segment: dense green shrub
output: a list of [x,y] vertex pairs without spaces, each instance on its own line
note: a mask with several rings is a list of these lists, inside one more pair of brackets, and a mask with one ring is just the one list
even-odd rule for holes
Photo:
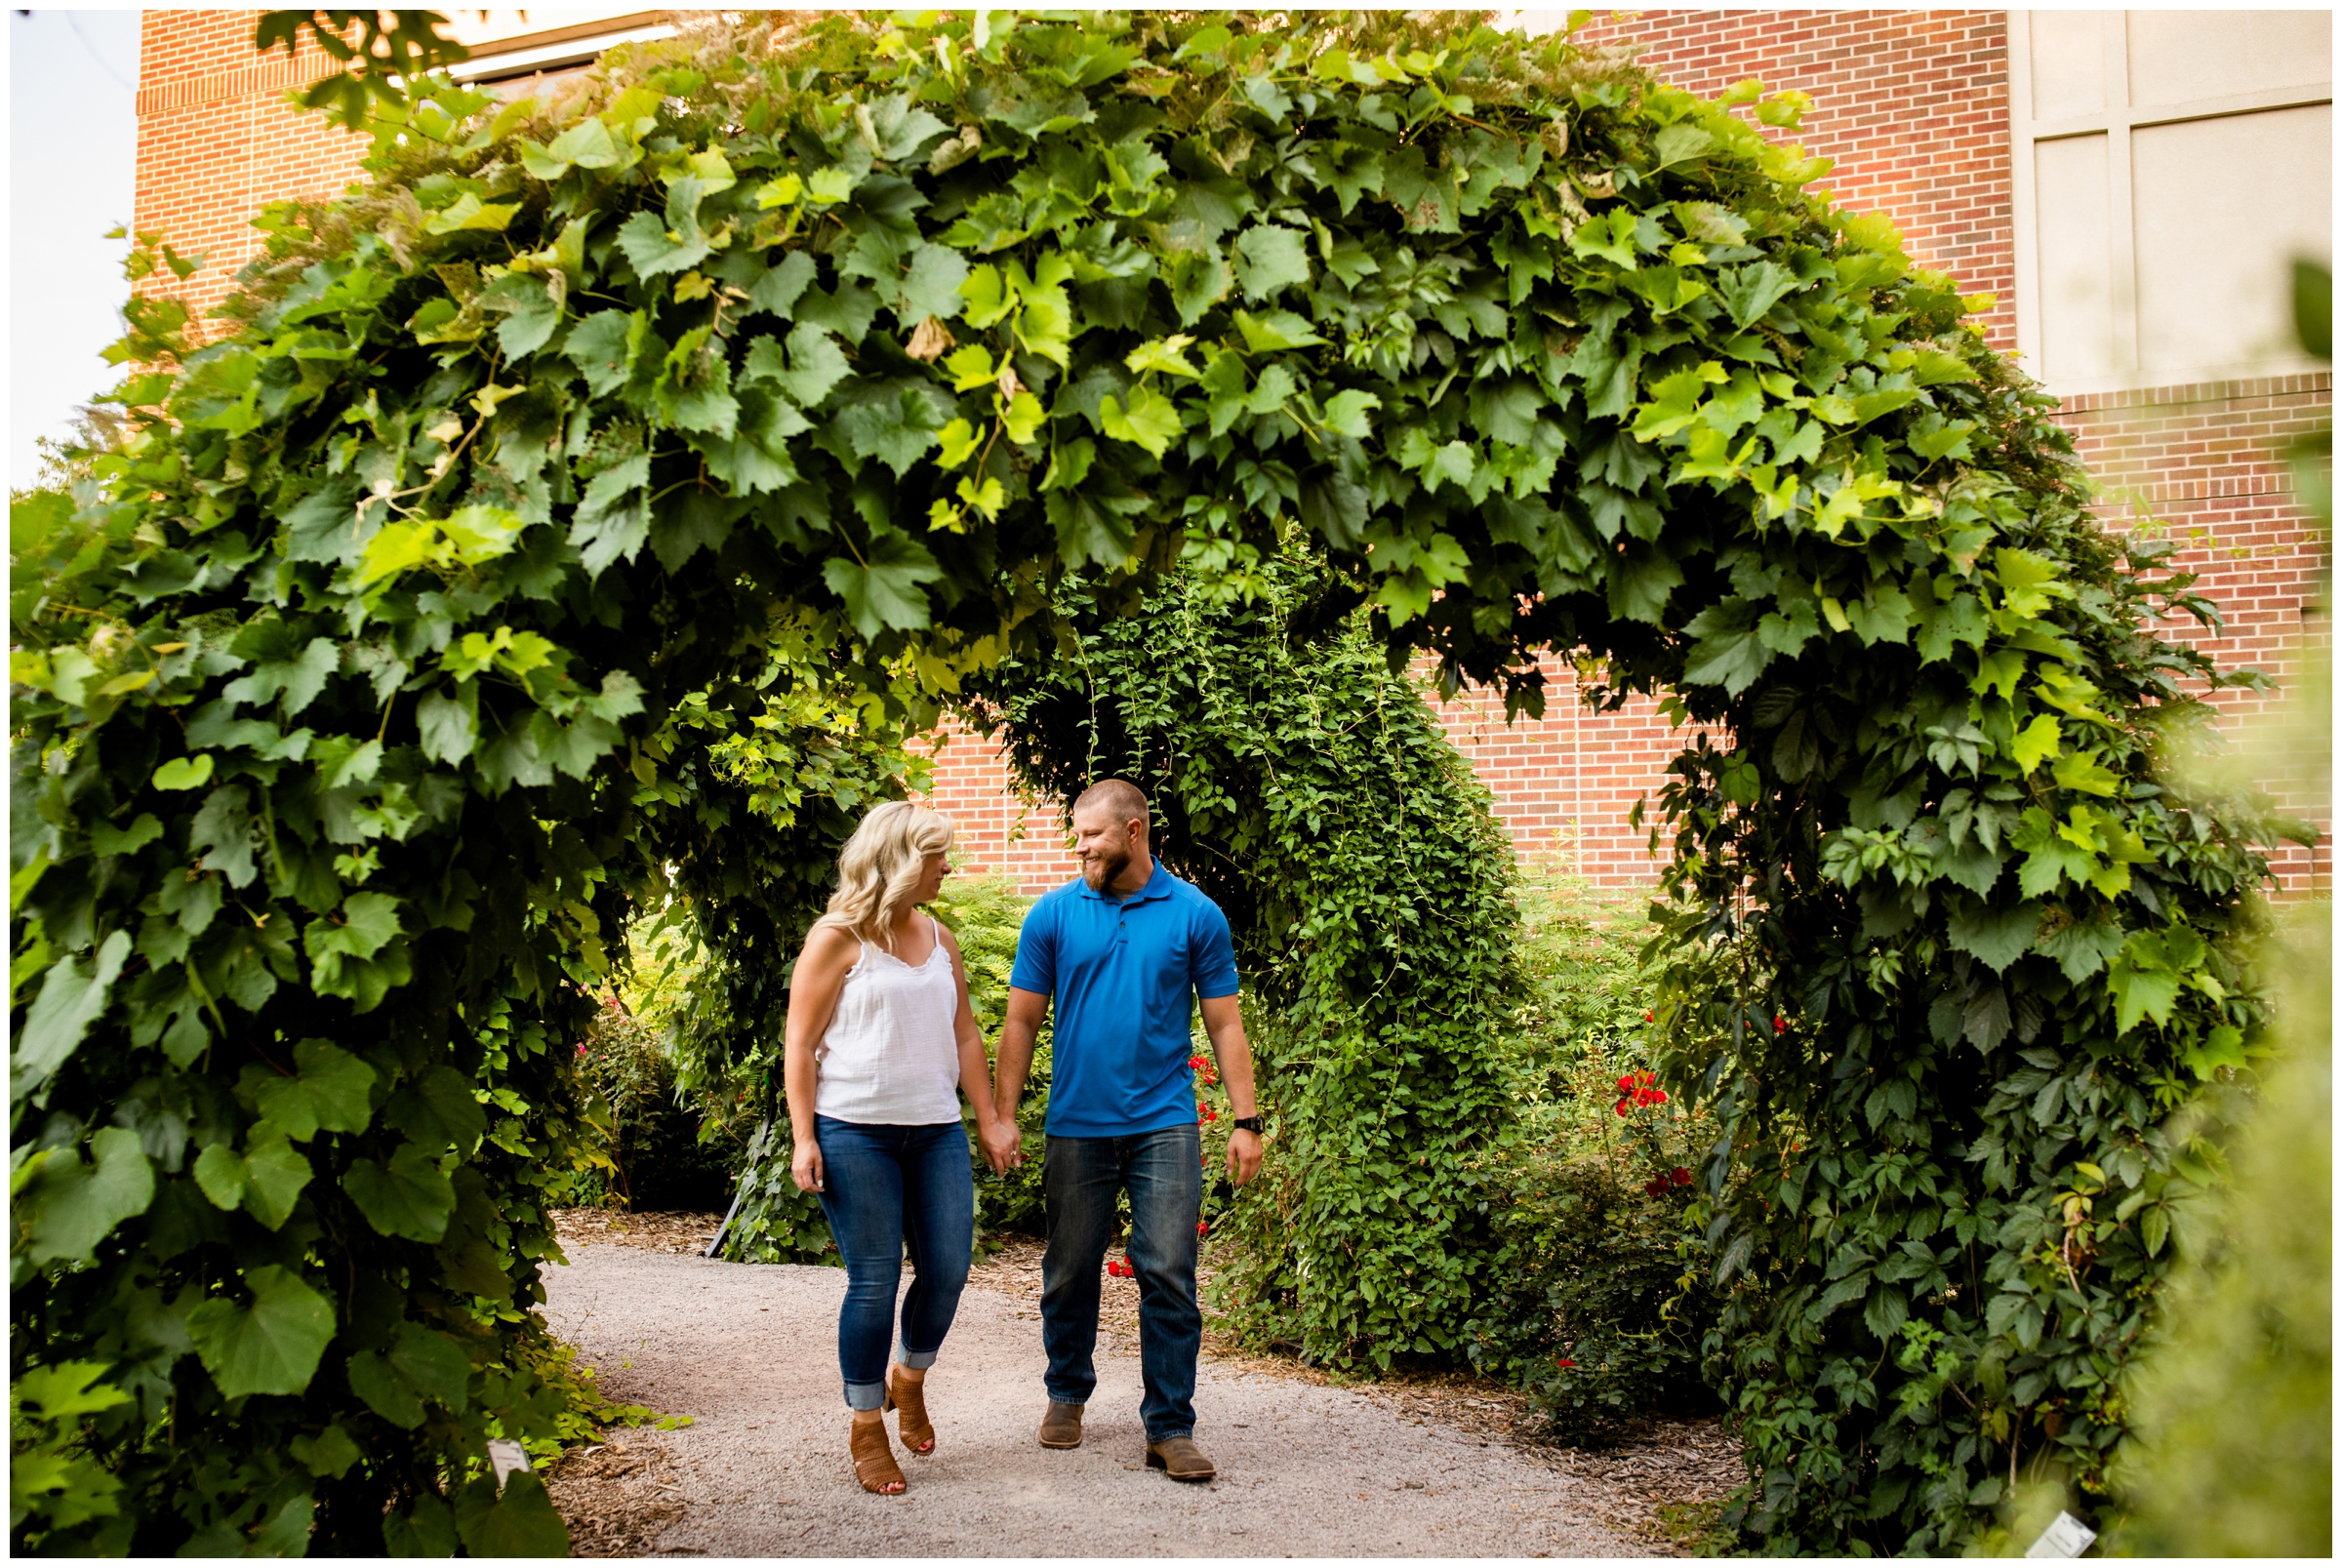
[[1598,1434],[1646,1413],[1709,1409],[1714,1401],[1703,1380],[1702,1344],[1716,1306],[1684,1219],[1694,1168],[1716,1136],[1712,1118],[1646,1083],[1653,1060],[1652,985],[1636,956],[1650,933],[1643,896],[1597,893],[1550,868],[1523,878],[1521,967],[1528,983],[1509,1046],[1521,1137],[1492,1162],[1488,1178],[1495,1224],[1484,1290],[1468,1347],[1474,1366],[1536,1391],[1550,1435],[1568,1440]]
[[[1890,227],[1805,194],[1825,168],[1737,116],[1794,126],[1798,103],[1749,85],[1708,104],[1574,48],[1435,14],[1100,15],[1080,22],[985,13],[707,23],[615,57],[557,102],[435,88],[381,134],[372,183],[350,199],[275,211],[228,337],[196,348],[169,302],[131,302],[134,432],[72,497],[12,516],[12,1378],[89,1361],[131,1399],[84,1419],[120,1508],[45,1543],[171,1550],[551,1548],[561,1535],[539,1487],[477,1478],[491,1429],[551,1419],[526,1363],[550,1184],[586,1158],[571,1048],[629,920],[683,883],[738,977],[725,1071],[770,1027],[795,923],[829,871],[830,827],[761,821],[717,753],[760,736],[768,698],[861,692],[872,718],[1058,639],[1066,573],[1120,608],[1176,560],[1192,612],[1329,631],[1345,664],[1415,650],[1534,706],[1542,652],[1586,650],[1605,700],[1657,692],[1695,735],[1661,808],[1675,836],[1660,1070],[1719,1117],[1695,1202],[1728,1297],[1716,1347],[1759,1481],[1737,1524],[1772,1548],[1955,1550],[2016,1473],[2060,1464],[2093,1486],[2123,1430],[2120,1368],[2156,1309],[2173,1171],[2160,1116],[2232,1063],[2260,1011],[2235,941],[2264,868],[2259,806],[2176,785],[2165,762],[2219,672],[2149,629],[2160,615],[2211,612],[2162,558],[2103,533],[2039,398],[1987,348],[1949,278],[1913,270]],[[1235,861],[1265,891],[1243,924],[1301,938],[1255,962],[1292,1034],[1263,1042],[1288,1085],[1286,1241],[1260,1218],[1253,1302],[1296,1313],[1310,1344],[1362,1358],[1454,1350],[1487,1222],[1458,1161],[1510,1111],[1486,1040],[1509,919],[1455,777],[1393,704],[1318,715],[1320,750],[1392,746],[1433,838],[1395,835],[1288,791]],[[1318,767],[1318,751],[1211,755],[1191,816],[1228,812]],[[1199,705],[1253,679],[1148,668],[1185,705],[1137,762],[1156,777]],[[1293,543],[1325,554],[1306,585],[1279,580]],[[1312,710],[1293,658],[1258,671]],[[1437,978],[1388,961],[1474,948]]]
[[679,1100],[675,1063],[659,1029],[628,1011],[614,996],[606,998],[580,1043],[579,1075],[607,1107],[609,1167],[588,1172],[572,1189],[572,1200],[586,1205],[609,1204],[638,1211],[722,1210],[732,1194],[735,1146],[722,1140],[702,1142],[702,1114]]
[[1037,796],[1066,801],[1097,777],[1128,777],[1154,800],[1153,852],[1220,903],[1232,926],[1274,1159],[1219,1221],[1221,1304],[1236,1326],[1338,1366],[1390,1365],[1395,1356],[1456,1356],[1475,1300],[1474,1269],[1485,1249],[1485,1203],[1470,1173],[1474,1157],[1512,1134],[1496,1039],[1514,992],[1510,850],[1481,786],[1410,682],[1388,671],[1381,648],[1356,624],[1297,643],[1294,617],[1321,580],[1323,563],[1298,552],[1262,561],[1256,599],[1224,604],[1209,578],[1172,576],[1138,605],[1108,608],[1093,588],[1065,590],[1078,649],[1046,664],[1013,660],[977,687],[971,717],[1001,736],[1017,775]]

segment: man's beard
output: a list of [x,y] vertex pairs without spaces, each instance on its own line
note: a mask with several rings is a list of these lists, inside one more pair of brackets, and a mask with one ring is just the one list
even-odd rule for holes
[[1115,851],[1100,853],[1083,861],[1083,875],[1087,886],[1094,891],[1104,891],[1115,882],[1130,865],[1130,854],[1127,847]]

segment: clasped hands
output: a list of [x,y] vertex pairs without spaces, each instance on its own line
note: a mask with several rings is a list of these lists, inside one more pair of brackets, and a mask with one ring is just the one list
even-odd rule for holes
[[[1013,1118],[1001,1117],[980,1127],[980,1140],[985,1157],[996,1176],[1004,1173],[1009,1167],[1022,1164],[1024,1159],[1021,1131]],[[1239,1128],[1230,1134],[1227,1157],[1227,1172],[1232,1183],[1239,1186],[1247,1184],[1257,1175],[1264,1157],[1260,1135]]]

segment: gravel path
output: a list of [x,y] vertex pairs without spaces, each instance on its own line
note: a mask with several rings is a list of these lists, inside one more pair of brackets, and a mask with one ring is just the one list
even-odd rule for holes
[[1650,1547],[1599,1525],[1606,1502],[1596,1487],[1469,1429],[1413,1422],[1370,1395],[1205,1361],[1199,1370],[1197,1438],[1221,1468],[1212,1486],[1182,1486],[1144,1468],[1136,1343],[1104,1334],[1082,1449],[1044,1451],[1032,1436],[1045,1401],[1037,1313],[1015,1297],[970,1288],[928,1390],[939,1442],[932,1459],[902,1458],[911,1488],[900,1499],[864,1494],[845,1456],[846,1422],[834,1361],[835,1319],[845,1278],[837,1268],[741,1265],[572,1240],[569,1266],[547,1270],[548,1318],[556,1333],[580,1347],[610,1395],[695,1419],[688,1428],[621,1438],[647,1514],[627,1548],[663,1554],[832,1556],[1299,1556],[1648,1555]]

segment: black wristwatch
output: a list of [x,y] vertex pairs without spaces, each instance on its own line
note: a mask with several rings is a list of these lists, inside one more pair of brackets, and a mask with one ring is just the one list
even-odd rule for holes
[[1263,1119],[1257,1115],[1237,1117],[1232,1120],[1232,1130],[1242,1130],[1252,1132],[1257,1136],[1263,1134]]

